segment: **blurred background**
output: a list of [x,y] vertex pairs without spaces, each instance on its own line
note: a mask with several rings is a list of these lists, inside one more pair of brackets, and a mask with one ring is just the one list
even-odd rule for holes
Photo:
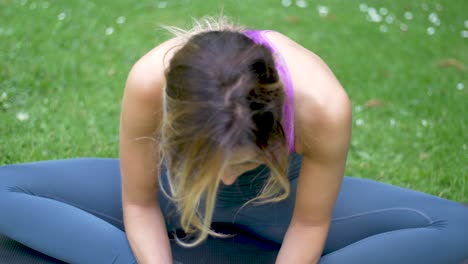
[[468,44],[468,0],[379,1],[313,0],[265,0],[249,1],[179,0],[165,1],[145,0],[133,1],[125,0],[103,1],[79,0],[68,1],[38,0],[0,0],[0,165],[33,161],[77,157],[118,157],[118,128],[121,97],[128,72],[134,63],[149,50],[171,36],[158,27],[162,24],[189,27],[193,18],[223,13],[239,23],[255,29],[271,29],[281,32],[322,57],[328,64],[347,91],[353,104],[354,125],[346,175],[374,179],[466,203],[468,199],[468,86],[467,78]]

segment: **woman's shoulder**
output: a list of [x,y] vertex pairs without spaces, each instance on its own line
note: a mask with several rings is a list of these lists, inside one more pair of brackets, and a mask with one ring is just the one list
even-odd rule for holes
[[144,126],[153,128],[158,126],[158,122],[162,118],[160,114],[163,106],[163,94],[166,81],[165,76],[166,63],[168,63],[165,58],[171,56],[171,50],[178,44],[178,39],[174,38],[160,44],[141,57],[132,67],[128,75],[123,94],[121,105],[121,127],[133,133],[141,133],[142,124],[147,124]]
[[294,122],[296,142],[296,149],[298,153],[303,153],[304,147],[301,142],[310,142],[320,131],[324,131],[338,127],[346,126],[350,122],[351,114],[351,106],[347,93],[325,61],[321,57],[284,34],[276,31],[268,31],[264,33],[275,46],[286,64],[293,85],[294,107]]
[[145,86],[149,84],[156,83],[164,81],[164,75],[165,71],[168,66],[176,47],[180,45],[182,39],[175,37],[177,38],[172,38],[161,43],[149,51],[140,58],[137,61],[133,66],[129,74],[129,77],[138,77],[135,79]]
[[133,95],[129,98],[132,98],[131,103],[136,105],[141,104],[146,104],[153,105],[157,102],[161,101],[162,95],[165,85],[165,73],[175,49],[179,46],[181,42],[180,38],[172,38],[163,42],[152,49],[145,54],[135,62],[130,71],[127,78],[124,95]]

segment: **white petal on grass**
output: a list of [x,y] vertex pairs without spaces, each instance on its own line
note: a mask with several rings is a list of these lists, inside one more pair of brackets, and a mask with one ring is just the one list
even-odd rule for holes
[[119,24],[124,24],[126,20],[127,19],[123,16],[119,16],[116,20],[116,23]]
[[112,35],[114,32],[114,28],[112,27],[108,27],[107,29],[106,27],[105,34],[106,35]]
[[414,18],[413,13],[412,13],[408,11],[407,10],[404,14],[405,19],[410,20],[412,20]]
[[467,150],[467,148],[468,148],[466,144],[463,144],[462,148],[465,150]]
[[390,122],[390,126],[393,126],[391,127],[395,126],[396,122],[395,119],[392,118],[392,120],[391,118],[389,124]]
[[9,97],[8,96],[6,92],[2,92],[2,94],[0,96],[0,102],[5,100]]
[[371,22],[375,22],[377,23],[382,21],[382,19],[381,15],[378,14],[376,9],[372,7],[368,9],[368,20],[373,21]]
[[394,16],[393,15],[389,15],[385,18],[385,22],[388,24],[392,24],[394,21]]
[[318,7],[317,5],[317,10],[319,14],[321,17],[325,17],[327,16],[329,12],[329,8],[326,6],[319,5]]
[[26,112],[19,112],[16,114],[16,118],[20,121],[23,122],[28,120],[29,118],[29,114]]
[[162,1],[158,3],[157,7],[161,9],[168,7],[167,6],[167,2],[166,1]]
[[382,18],[379,14],[375,13],[371,13],[373,14],[369,14],[369,16],[368,16],[370,21],[377,23],[382,21]]
[[467,28],[468,28],[468,20],[465,20],[464,23],[464,27]]
[[288,7],[292,5],[292,0],[282,0],[281,3],[283,7]]
[[456,87],[457,89],[461,91],[462,90],[464,89],[464,84],[462,83],[458,83]]
[[356,126],[362,126],[364,123],[365,122],[361,119],[357,119],[356,122]]
[[355,111],[357,112],[361,112],[363,108],[362,106],[358,105],[356,106],[355,107]]
[[380,32],[385,33],[388,31],[388,27],[386,25],[382,24],[379,28]]
[[434,35],[435,33],[435,28],[431,27],[428,27],[427,30],[426,29],[428,35]]
[[465,30],[461,31],[461,37],[464,38],[468,38],[468,30]]
[[408,31],[408,26],[406,24],[402,23],[401,25],[400,23],[400,30],[403,31]]
[[305,0],[296,0],[296,6],[300,7],[301,8],[305,8],[309,5],[308,4]]
[[428,20],[435,25],[440,25],[440,20],[437,14],[438,13],[433,12],[429,15]]
[[388,12],[387,8],[382,7],[382,8],[379,9],[379,13],[384,16],[388,14]]
[[66,13],[62,12],[57,16],[58,20],[62,21],[63,20],[66,18]]
[[421,119],[421,124],[422,126],[427,127],[428,125],[428,121],[424,119],[422,121]]
[[367,12],[368,10],[368,5],[364,3],[361,3],[359,6],[360,11],[363,12]]

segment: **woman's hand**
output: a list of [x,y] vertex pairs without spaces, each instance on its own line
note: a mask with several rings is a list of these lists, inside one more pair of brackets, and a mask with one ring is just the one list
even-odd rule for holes
[[320,259],[328,232],[329,224],[314,226],[310,226],[302,224],[291,224],[284,239],[279,253],[277,257],[276,264],[287,264],[291,263],[302,264],[316,264]]

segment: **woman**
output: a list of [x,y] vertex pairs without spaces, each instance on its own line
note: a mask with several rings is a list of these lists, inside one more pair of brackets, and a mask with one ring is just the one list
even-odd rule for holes
[[429,195],[368,180],[343,177],[351,133],[351,106],[345,91],[324,62],[317,56],[282,34],[274,31],[245,30],[221,20],[206,19],[190,32],[180,32],[179,36],[162,43],[139,60],[129,74],[123,98],[120,128],[120,159],[72,159],[5,166],[0,168],[0,232],[35,249],[62,260],[75,263],[172,263],[168,231],[182,229],[191,236],[189,240],[177,239],[184,246],[196,246],[210,235],[225,237],[209,228],[212,222],[233,223],[242,229],[281,245],[276,263],[458,263],[468,256],[468,210],[460,204]]

